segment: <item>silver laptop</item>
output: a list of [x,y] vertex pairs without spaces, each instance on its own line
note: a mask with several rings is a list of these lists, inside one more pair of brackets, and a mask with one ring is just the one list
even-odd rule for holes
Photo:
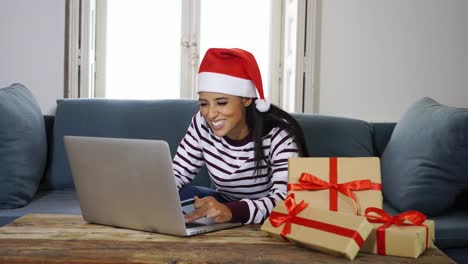
[[[158,140],[126,139],[89,137],[64,136],[65,146],[83,218],[86,222],[181,236],[188,236],[238,226],[242,223],[214,223],[208,218],[202,219],[186,225],[182,205],[178,193],[172,168],[172,160],[167,142]],[[190,207],[190,201],[182,201],[185,209]]]

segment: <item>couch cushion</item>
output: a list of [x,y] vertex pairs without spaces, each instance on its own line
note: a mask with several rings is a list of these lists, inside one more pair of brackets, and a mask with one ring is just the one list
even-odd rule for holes
[[39,106],[32,93],[24,86],[20,84],[14,84],[6,88],[0,89],[0,208],[14,208],[24,206],[30,201],[37,190],[40,180],[43,175],[46,161],[47,149],[44,120]]
[[[194,100],[123,100],[101,99],[70,99],[58,101],[54,127],[54,142],[52,157],[51,172],[45,181],[55,189],[70,188],[74,187],[69,166],[65,152],[63,138],[66,135],[126,138],[153,139],[167,140],[172,154],[175,155],[176,148],[186,132],[192,117],[198,110],[198,102]],[[197,177],[194,182],[200,185],[209,186],[209,179],[205,177]]]
[[442,215],[434,217],[429,217],[435,221],[436,231],[435,235],[436,237],[436,245],[440,248],[468,247],[468,211],[454,208]]
[[303,129],[305,136],[306,143],[310,156],[315,157],[362,157],[375,156],[372,136],[373,128],[370,123],[361,120],[346,118],[317,115],[294,113],[293,115],[297,120]]
[[397,124],[381,159],[383,195],[398,211],[418,210],[428,215],[435,216],[452,207],[456,198],[468,187],[468,109],[444,106],[429,98],[422,98],[412,105]]
[[464,247],[466,248],[455,248],[447,249],[443,250],[444,253],[458,264],[468,264],[468,247]]
[[79,203],[77,198],[75,190],[71,189],[67,189],[63,190],[40,190],[31,202],[26,206],[21,208],[4,210],[0,210],[0,218],[6,218],[10,217],[17,218],[27,214],[38,214],[36,213],[45,214],[81,214]]

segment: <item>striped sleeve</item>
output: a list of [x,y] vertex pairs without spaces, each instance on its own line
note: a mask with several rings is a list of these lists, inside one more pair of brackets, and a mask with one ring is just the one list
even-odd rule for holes
[[298,157],[298,151],[292,136],[285,131],[281,131],[272,137],[269,160],[271,164],[271,187],[267,196],[255,200],[241,199],[248,204],[250,214],[249,219],[245,224],[259,224],[264,222],[278,202],[285,199],[287,192],[288,168],[288,159],[292,157]]
[[187,130],[186,134],[180,143],[177,149],[175,156],[173,160],[173,169],[176,181],[177,187],[179,190],[186,184],[190,182],[194,179],[198,172],[205,162],[203,156],[202,147],[200,143],[199,130],[197,127],[197,119],[198,113],[192,119],[191,123]]

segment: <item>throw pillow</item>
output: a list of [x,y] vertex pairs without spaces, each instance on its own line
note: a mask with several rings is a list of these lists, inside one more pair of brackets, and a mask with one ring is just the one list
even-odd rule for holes
[[382,183],[384,196],[395,208],[401,211],[412,210],[418,210],[430,216],[435,216],[452,207],[456,199],[468,186],[468,108],[447,107],[429,98],[425,97],[417,101],[410,107],[397,124],[386,148],[381,158],[382,172]]
[[41,178],[43,174],[46,160],[47,148],[44,120],[39,105],[30,91],[24,86],[20,84],[14,84],[6,88],[0,89],[0,202],[0,209],[8,209],[21,207],[29,203],[36,192]]

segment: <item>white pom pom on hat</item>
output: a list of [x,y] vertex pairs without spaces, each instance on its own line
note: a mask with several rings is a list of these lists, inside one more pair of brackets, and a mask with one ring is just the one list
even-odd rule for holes
[[254,102],[256,103],[256,108],[261,112],[267,112],[269,109],[271,104],[270,103],[268,99],[258,99]]
[[236,48],[229,49],[223,48],[210,48],[207,51],[200,65],[197,77],[197,93],[202,92],[213,92],[251,98],[256,98],[258,93],[258,99],[256,101],[256,107],[259,112],[267,112],[270,107],[270,102],[265,99],[263,89],[262,80],[259,68],[254,56],[250,52]]

